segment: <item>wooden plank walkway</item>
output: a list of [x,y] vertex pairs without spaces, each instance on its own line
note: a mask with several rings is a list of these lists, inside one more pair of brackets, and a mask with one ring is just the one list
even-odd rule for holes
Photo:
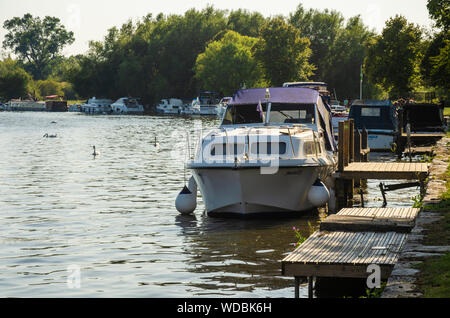
[[[435,138],[444,137],[446,133],[442,132],[433,132],[435,133],[430,132],[428,133],[411,133],[410,136],[412,138]],[[401,135],[402,137],[407,138],[408,136],[408,134],[404,132]]]
[[433,153],[433,147],[431,146],[427,146],[429,147],[414,147],[408,148],[407,146],[404,152],[404,153],[408,155],[409,154],[413,155],[416,154],[429,154]]
[[340,232],[316,232],[311,236],[298,248],[282,260],[282,271],[283,275],[298,277],[331,277],[364,278],[368,277],[367,267],[372,264],[377,264],[381,270],[381,279],[387,279],[395,264],[406,240],[408,234],[404,233],[389,232],[385,233],[379,232]]
[[328,216],[325,220],[320,223],[320,231],[370,231],[385,232],[394,231],[400,233],[409,233],[415,225],[415,220],[421,209],[416,208],[345,208],[336,214]]
[[346,179],[405,179],[412,180],[416,179],[423,180],[427,177],[429,169],[429,163],[399,162],[392,163],[378,162],[353,162],[345,166],[342,171],[337,171],[332,177]]
[[338,214],[329,216],[320,224],[320,230],[312,235],[296,249],[282,260],[282,275],[293,276],[295,280],[295,297],[299,298],[299,286],[301,277],[308,277],[309,281],[308,294],[312,298],[312,282],[314,277],[367,278],[370,273],[367,272],[368,266],[373,264],[379,266],[382,281],[388,278],[406,241],[408,234],[414,226],[415,221],[420,211],[418,208],[343,208]]

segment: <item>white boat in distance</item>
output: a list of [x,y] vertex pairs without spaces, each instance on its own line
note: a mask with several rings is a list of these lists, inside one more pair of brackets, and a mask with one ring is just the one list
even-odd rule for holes
[[183,101],[180,99],[174,98],[170,98],[168,99],[164,98],[157,104],[156,105],[156,111],[157,113],[170,114],[180,114],[181,110],[183,106]]
[[218,93],[209,91],[201,91],[198,97],[192,101],[191,107],[195,115],[196,111],[194,110],[198,110],[200,115],[218,115],[218,107],[220,107],[219,102],[220,104],[220,98]]
[[[333,185],[331,175],[336,166],[336,146],[332,133],[330,110],[316,90],[305,88],[292,88],[287,87],[264,89],[260,88],[239,90],[229,103],[219,128],[210,132],[199,142],[195,156],[186,166],[192,171],[196,183],[200,189],[208,215],[217,216],[237,215],[242,216],[253,216],[259,214],[306,211],[322,205],[328,202]],[[318,199],[316,189],[321,193]]]
[[[111,106],[112,100],[110,99],[101,99],[103,98],[98,99],[95,97],[91,97],[87,102],[80,105],[79,110],[79,111],[83,112],[87,114],[107,114],[111,113]],[[69,112],[70,111],[76,111],[75,108],[70,108]]]
[[111,110],[113,114],[143,114],[144,112],[144,107],[140,104],[139,103],[137,98],[127,97],[123,97],[121,98],[120,98],[112,104],[111,105]]

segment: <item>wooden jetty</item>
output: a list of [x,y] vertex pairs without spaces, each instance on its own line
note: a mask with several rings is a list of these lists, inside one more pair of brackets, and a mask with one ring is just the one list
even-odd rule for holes
[[349,203],[349,199],[353,199],[353,191],[355,182],[365,179],[398,180],[419,180],[421,187],[421,193],[424,193],[425,186],[425,182],[429,172],[429,163],[400,162],[367,162],[367,155],[370,150],[367,146],[367,135],[361,134],[358,130],[354,128],[354,122],[351,120],[339,122],[338,149],[338,165],[337,170],[333,175],[335,182],[337,210],[348,207]]
[[388,278],[406,241],[408,233],[412,228],[420,209],[412,208],[375,208],[369,209],[358,208],[354,209],[343,209],[336,215],[331,215],[322,222],[320,230],[312,235],[299,247],[282,260],[282,275],[293,276],[295,280],[295,297],[299,298],[299,283],[302,278],[307,277],[309,281],[309,297],[312,297],[312,285],[313,277],[367,278],[370,273],[368,269],[369,265],[377,265],[380,269],[380,279],[384,280]]
[[338,146],[339,150],[337,171],[332,175],[335,179],[335,188],[338,213],[327,217],[320,225],[320,230],[312,235],[299,247],[282,260],[282,274],[295,277],[295,297],[299,297],[299,285],[302,278],[309,278],[309,297],[312,297],[313,277],[368,278],[368,265],[377,265],[380,270],[380,279],[384,280],[388,278],[396,262],[406,240],[408,234],[415,225],[415,220],[420,210],[416,208],[357,208],[347,207],[353,195],[354,182],[363,179],[403,179],[420,181],[382,187],[386,191],[420,185],[422,194],[424,192],[426,179],[429,173],[429,164],[425,163],[401,162],[367,162],[367,155],[370,150],[367,146],[367,133],[355,130],[353,120],[339,122]]
[[416,208],[344,208],[339,213],[328,216],[325,220],[320,223],[320,231],[366,231],[387,232],[392,231],[406,233],[411,231],[415,224],[415,220],[420,210]]

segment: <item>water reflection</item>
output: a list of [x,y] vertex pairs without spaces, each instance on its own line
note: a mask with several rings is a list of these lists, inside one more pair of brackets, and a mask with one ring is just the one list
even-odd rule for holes
[[[203,215],[199,218],[179,215],[176,219],[176,225],[180,226],[183,237],[184,252],[190,255],[187,270],[200,275],[201,281],[188,284],[199,290],[196,295],[214,294],[230,296],[243,293],[249,296],[264,296],[260,291],[274,291],[292,288],[292,278],[282,277],[280,260],[293,250],[296,240],[292,227],[300,228],[303,235],[308,237],[311,233],[310,226],[312,226],[318,222],[319,218],[317,211],[312,212],[299,217],[251,220],[210,218]],[[292,296],[283,293],[287,297]]]

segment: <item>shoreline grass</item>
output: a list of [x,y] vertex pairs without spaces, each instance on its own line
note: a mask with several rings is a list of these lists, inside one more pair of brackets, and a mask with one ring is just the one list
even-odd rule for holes
[[[447,253],[439,257],[430,258],[415,266],[420,272],[417,277],[417,285],[425,298],[446,298],[450,297],[450,253]],[[424,205],[424,211],[437,212],[441,214],[443,218],[439,221],[425,226],[427,233],[423,240],[423,244],[433,246],[446,245],[450,245],[450,159],[446,159],[448,164],[446,172],[439,178],[445,181],[446,186],[446,190],[441,196],[441,201],[437,204],[428,204]],[[450,137],[450,133],[448,130],[446,136]]]

